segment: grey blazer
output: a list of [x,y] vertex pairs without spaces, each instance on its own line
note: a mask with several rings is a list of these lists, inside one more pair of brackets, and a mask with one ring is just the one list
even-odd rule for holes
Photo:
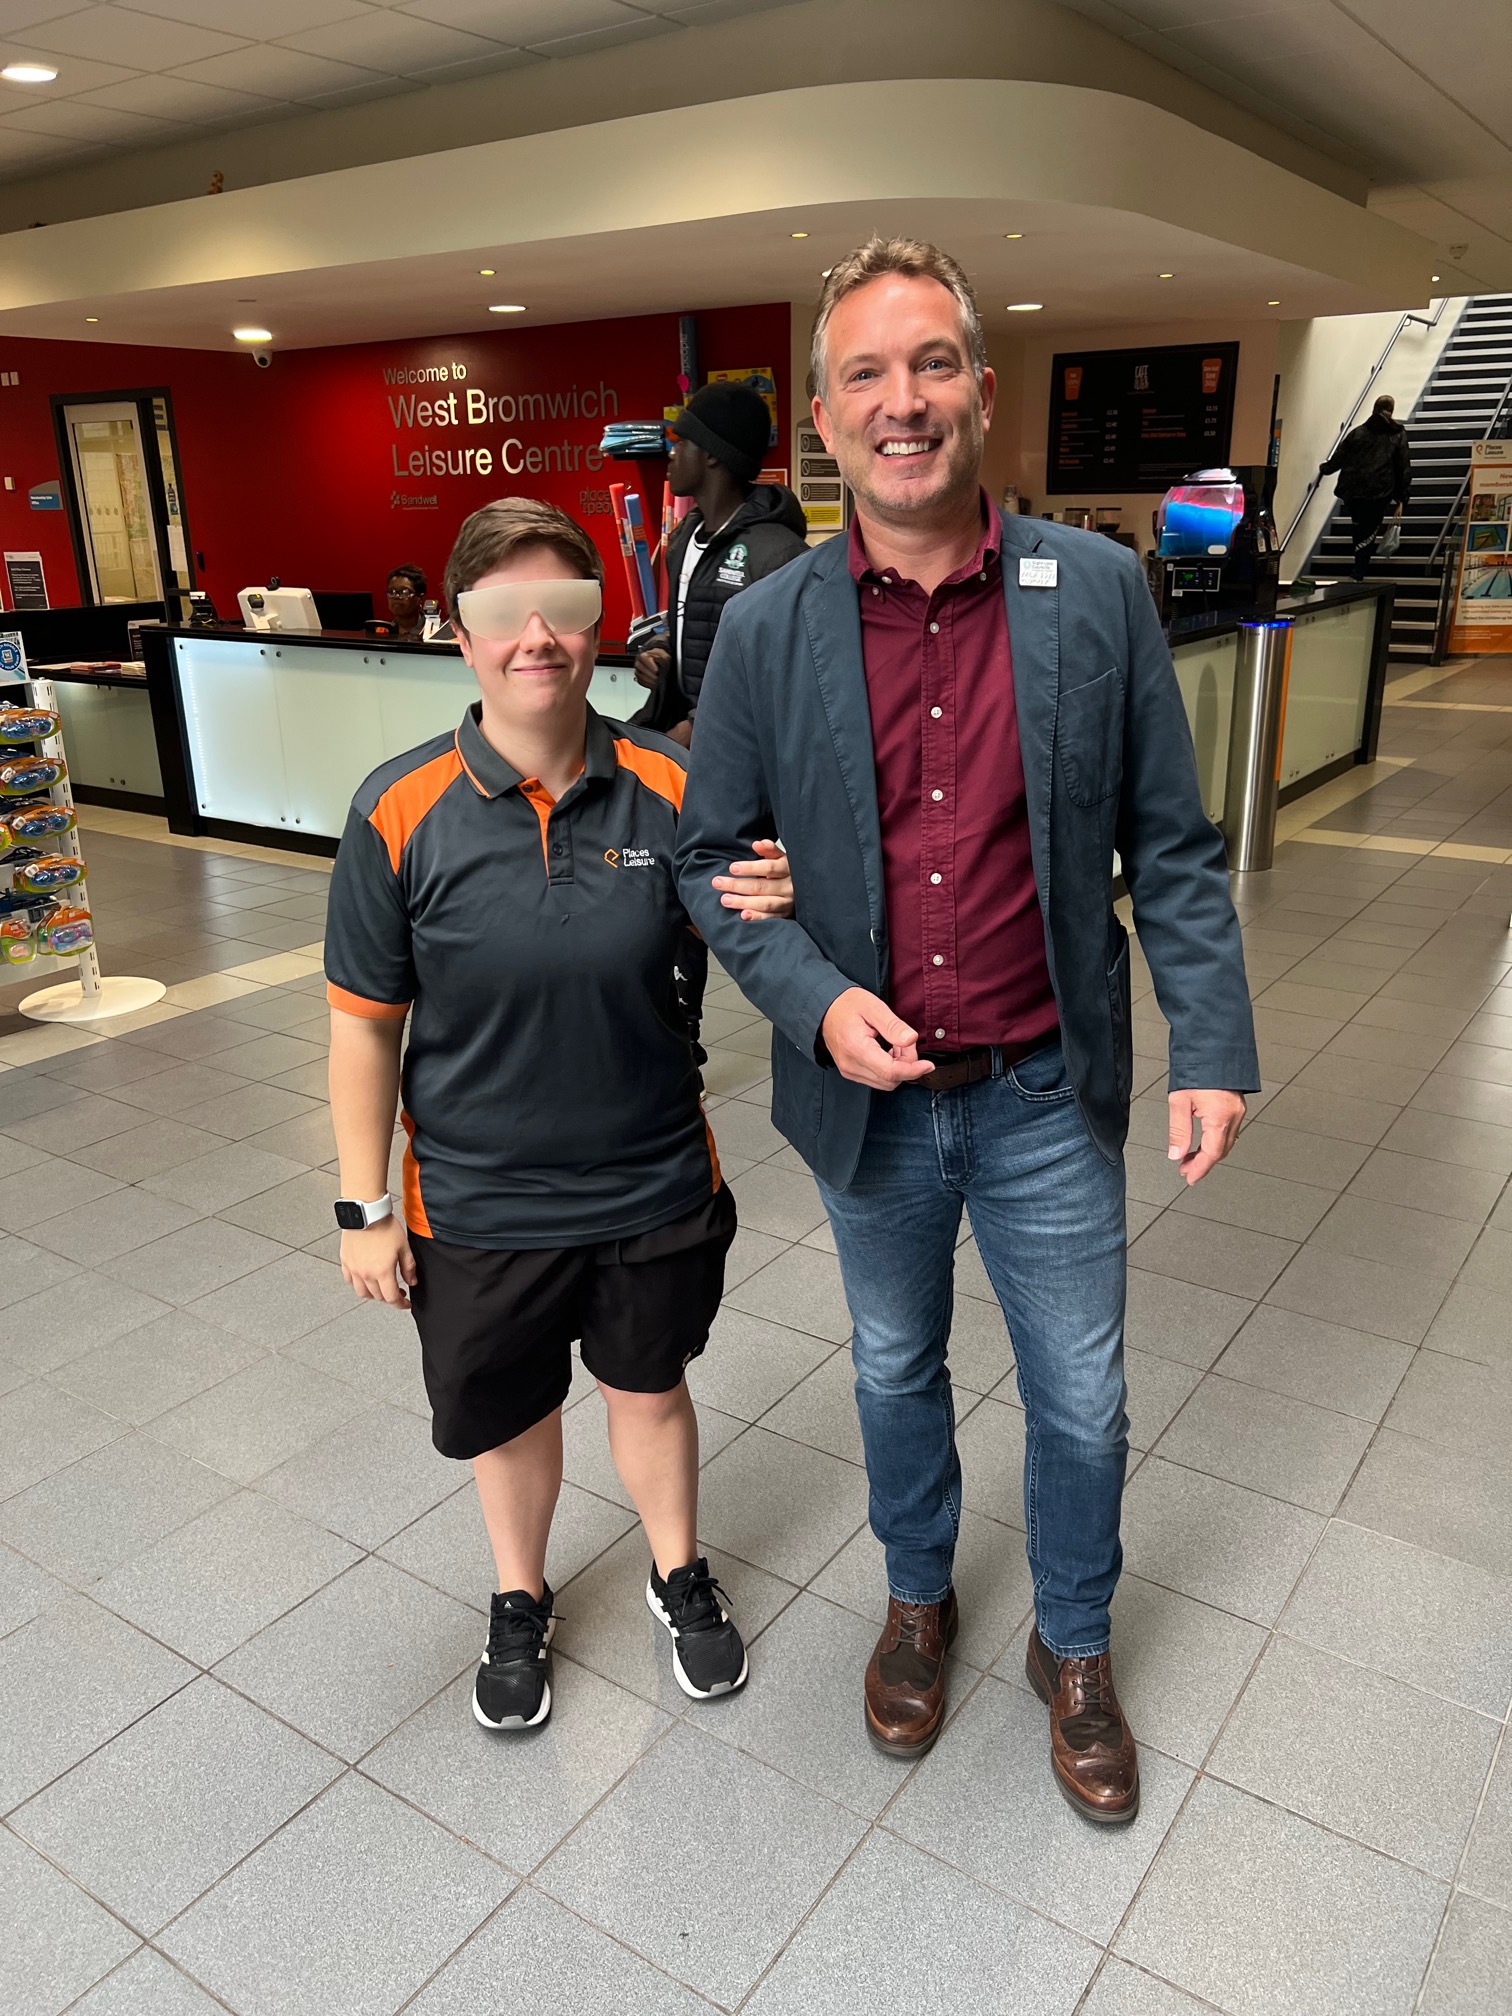
[[[1034,867],[1067,1066],[1090,1137],[1107,1161],[1117,1161],[1127,1133],[1132,1069],[1129,946],[1110,897],[1117,849],[1160,1006],[1170,1024],[1170,1087],[1255,1091],[1261,1082],[1238,925],[1230,896],[1222,839],[1203,812],[1189,729],[1166,642],[1134,555],[1107,538],[1016,515],[1003,517],[1003,570]],[[857,591],[847,565],[847,541],[838,535],[737,597],[725,610],[702,690],[676,852],[683,903],[717,959],[774,1025],[772,1119],[824,1181],[844,1189],[854,1176],[873,1094],[816,1060],[816,1040],[827,1008],[851,984],[887,995],[888,956],[883,868]],[[747,925],[721,906],[709,879],[774,831],[789,852],[796,894],[796,917]],[[1021,558],[1057,562],[1054,587],[1020,585]]]

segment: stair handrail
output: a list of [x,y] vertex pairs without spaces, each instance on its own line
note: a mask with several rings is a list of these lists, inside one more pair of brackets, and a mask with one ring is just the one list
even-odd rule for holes
[[[1339,429],[1324,462],[1331,458],[1352,426],[1371,389],[1379,377],[1397,341],[1411,323],[1419,323],[1429,330],[1435,327],[1452,297],[1441,297],[1431,317],[1411,311],[1402,314]],[[1320,470],[1312,479],[1281,541],[1279,551],[1283,555],[1290,540],[1309,508],[1324,478]]]
[[[1439,566],[1440,579],[1433,642],[1428,663],[1435,666],[1443,662],[1446,652],[1451,597],[1449,590],[1454,571],[1452,565],[1453,551],[1445,550]],[[1440,554],[1467,498],[1474,467],[1472,443],[1472,455],[1464,476],[1424,566],[1430,571]],[[1512,397],[1512,372],[1508,373],[1496,410],[1479,438],[1483,440],[1492,440]]]

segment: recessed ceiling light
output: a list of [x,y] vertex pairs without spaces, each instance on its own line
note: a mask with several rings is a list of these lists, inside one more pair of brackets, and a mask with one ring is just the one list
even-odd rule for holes
[[1174,272],[1159,272],[1156,277],[1161,280],[1168,280],[1175,277]]
[[1024,237],[1024,233],[1020,232],[1013,232],[1004,234],[1005,240],[1019,240]]
[[488,312],[496,314],[512,314],[526,312],[526,304],[490,304]]
[[234,329],[232,333],[236,340],[244,342],[263,343],[272,341],[272,332],[266,328],[246,326]]
[[478,269],[480,277],[494,277],[497,269],[489,268]]
[[59,72],[53,67],[38,62],[15,62],[6,66],[0,73],[8,81],[20,84],[42,84],[54,82]]
[[1266,305],[1271,306],[1278,306],[1282,304],[1279,299],[1273,299],[1268,301]]
[[95,316],[86,316],[85,319],[86,323],[93,324],[98,323],[99,318]]
[[789,234],[794,240],[803,240],[808,238],[810,234],[805,231],[795,231]]
[[1434,274],[1430,276],[1431,282],[1439,282],[1442,277],[1438,274]]
[[833,270],[833,268],[821,269],[821,279],[827,279]]
[[1035,312],[1043,309],[1043,304],[1039,302],[1019,302],[1006,304],[1008,312]]

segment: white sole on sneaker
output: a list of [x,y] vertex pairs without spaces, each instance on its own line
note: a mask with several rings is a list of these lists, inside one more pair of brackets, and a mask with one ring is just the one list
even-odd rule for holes
[[748,1655],[743,1653],[741,1672],[733,1681],[720,1683],[709,1689],[701,1689],[694,1685],[683,1667],[678,1650],[678,1634],[668,1613],[657,1597],[648,1577],[645,1593],[647,1605],[653,1615],[667,1630],[672,1642],[672,1661],[675,1679],[683,1692],[691,1698],[698,1700],[709,1700],[735,1691],[745,1684],[749,1669]]
[[[545,1685],[541,1704],[535,1715],[529,1718],[510,1716],[496,1721],[484,1714],[477,1700],[476,1685],[471,1698],[474,1717],[481,1726],[495,1731],[528,1729],[538,1727],[545,1722],[551,1712],[551,1691],[549,1681]],[[549,1620],[542,1647],[549,1647],[554,1636],[557,1619],[554,1614]]]

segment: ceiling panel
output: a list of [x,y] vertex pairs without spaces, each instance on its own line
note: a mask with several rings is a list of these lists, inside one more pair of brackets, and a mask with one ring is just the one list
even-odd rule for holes
[[398,11],[489,37],[513,46],[525,46],[551,38],[626,24],[643,11],[615,0],[402,0]]
[[198,81],[266,96],[297,101],[373,81],[373,69],[305,54],[273,44],[256,44],[199,62],[184,64],[176,73]]
[[1505,142],[1512,143],[1512,7],[1507,0],[1452,0],[1448,6],[1425,6],[1422,0],[1344,0],[1347,10],[1398,52],[1407,64],[1438,88],[1451,103],[1464,108]]
[[80,95],[67,102],[145,114],[192,124],[212,124],[230,118],[274,109],[274,101],[172,75],[142,75]]
[[181,137],[185,128],[179,123],[66,99],[0,113],[0,131],[31,132],[99,144],[115,140],[135,141]]
[[51,20],[79,11],[78,0],[0,0],[0,36],[8,36],[27,29],[33,24]]
[[[359,41],[363,63],[399,73],[499,55],[503,43],[389,9],[363,22]],[[313,28],[279,38],[282,45],[315,55],[340,59],[353,53],[354,35],[351,22]]]
[[375,12],[361,0],[138,0],[140,12],[199,27],[218,30],[241,39],[271,40],[342,20],[357,22]]
[[553,57],[567,57],[600,47],[613,46],[673,32],[677,25],[663,17],[642,15],[628,19],[622,23],[565,36],[553,36],[536,41],[531,46],[543,54]]
[[59,56],[84,56],[141,70],[154,70],[220,54],[244,45],[247,38],[168,20],[115,5],[98,5],[29,30],[30,39],[39,47]]

